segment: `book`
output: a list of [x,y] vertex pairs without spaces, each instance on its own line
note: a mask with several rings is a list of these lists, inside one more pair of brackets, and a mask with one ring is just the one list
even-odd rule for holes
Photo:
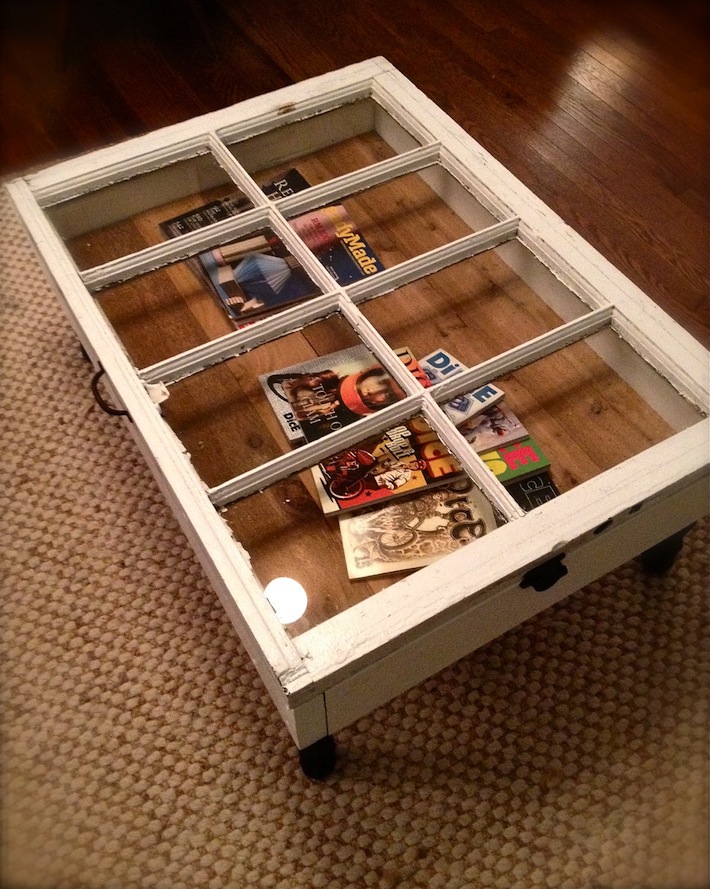
[[479,453],[479,455],[488,468],[493,472],[498,480],[504,484],[519,481],[528,476],[534,475],[549,468],[550,462],[532,437],[527,436],[519,441],[493,449]]
[[336,453],[312,468],[321,506],[326,516],[385,502],[408,493],[422,492],[431,487],[450,481],[463,474],[462,468],[423,417],[417,416],[385,431],[371,435],[356,445]]
[[399,499],[378,508],[340,517],[339,522],[348,576],[354,579],[423,567],[494,530],[497,525],[493,508],[483,493],[467,477],[413,497]]
[[[259,381],[288,441],[294,444],[303,443],[306,438],[293,406],[284,391],[284,382],[289,382],[290,387],[301,375],[307,377],[327,369],[335,368],[341,379],[373,367],[376,360],[365,344],[361,343],[353,347],[283,368],[276,372],[259,375]],[[424,387],[431,386],[429,380],[411,351],[406,346],[393,350],[407,368]]]
[[527,512],[559,496],[560,492],[548,471],[543,471],[520,480],[507,483],[506,488],[522,508]]
[[479,414],[464,421],[458,428],[462,435],[472,446],[476,452],[486,451],[521,439],[528,436],[528,431],[516,415],[506,404],[505,400],[501,400],[497,404],[487,408]]
[[[461,394],[443,406],[444,411],[457,426],[469,419],[476,416],[489,407],[500,401],[504,396],[504,392],[492,384],[488,384],[471,392]],[[429,378],[432,385],[442,381],[466,369],[466,367],[445,350],[439,349],[420,359],[420,364]]]

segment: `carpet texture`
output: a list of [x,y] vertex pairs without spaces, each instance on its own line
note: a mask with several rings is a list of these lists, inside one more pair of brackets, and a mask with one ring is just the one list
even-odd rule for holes
[[323,784],[304,778],[289,735],[121,420],[100,412],[89,390],[90,371],[4,191],[1,206],[2,490],[2,885],[8,889],[230,889],[376,887],[623,889],[697,889],[708,884],[708,521],[700,522],[688,536],[680,560],[666,578],[647,579],[634,562],[624,566],[339,733],[338,770]]

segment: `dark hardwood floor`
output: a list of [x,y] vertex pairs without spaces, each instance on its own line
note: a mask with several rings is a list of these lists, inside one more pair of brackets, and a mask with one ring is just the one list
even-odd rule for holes
[[703,2],[556,0],[452,0],[444,4],[415,0],[324,5],[300,0],[237,0],[76,3],[28,0],[2,6],[0,65],[1,102],[0,175],[8,176],[166,125],[371,56],[384,55],[558,213],[705,345],[710,344],[709,295],[709,19]]

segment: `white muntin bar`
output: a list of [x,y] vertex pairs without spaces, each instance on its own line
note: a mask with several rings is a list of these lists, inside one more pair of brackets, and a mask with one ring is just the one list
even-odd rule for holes
[[208,136],[208,143],[212,153],[219,164],[229,175],[244,194],[252,203],[256,207],[264,206],[271,202],[254,180],[213,131]]
[[426,275],[432,274],[460,261],[496,247],[517,236],[518,218],[511,218],[494,224],[482,230],[462,237],[448,244],[438,247],[398,264],[371,277],[350,285],[346,289],[349,297],[356,304],[410,283]]
[[[470,391],[496,377],[519,368],[578,340],[609,323],[611,310],[599,310],[592,319],[589,315],[561,327],[532,341],[534,345],[527,344],[511,350],[498,358],[457,374],[454,378],[411,394],[401,401],[330,434],[318,441],[310,443],[210,489],[208,496],[217,507],[264,489],[270,484],[316,464],[320,460],[364,439],[371,433],[383,430],[422,411],[423,404],[445,403],[463,392]],[[359,331],[364,340],[373,350],[387,368],[407,390],[413,390],[417,385],[386,344],[379,345],[380,335],[360,326]],[[519,514],[507,498],[496,495],[496,501],[505,515],[512,517]],[[442,420],[437,425],[446,435],[446,444],[455,440],[442,410]],[[476,480],[482,485],[481,462],[473,458],[470,462]],[[461,445],[454,445],[456,452],[460,451]],[[434,415],[430,406],[428,419]]]
[[221,484],[210,488],[208,493],[211,501],[217,507],[224,506],[233,501],[263,490],[271,484],[295,473],[314,466],[320,461],[366,438],[371,434],[389,428],[417,414],[421,407],[421,395],[411,395],[398,402],[331,433],[316,441],[310,442]]
[[476,388],[533,362],[605,328],[611,323],[614,310],[612,306],[589,313],[509,350],[491,359],[459,373],[447,380],[434,385],[429,391],[439,403],[444,404],[458,395]]
[[280,199],[277,203],[278,208],[287,218],[340,200],[344,197],[358,193],[412,172],[416,172],[439,161],[440,147],[438,143],[420,147],[353,172],[340,176],[302,192]]
[[297,331],[340,310],[342,294],[332,293],[316,296],[273,316],[268,316],[244,328],[139,370],[140,378],[147,384],[163,383],[169,385],[221,362],[227,360],[281,336]]
[[248,236],[252,232],[268,225],[270,219],[268,207],[257,207],[233,217],[215,223],[202,229],[191,232],[81,272],[82,280],[89,290],[95,292],[116,283],[122,282],[157,269],[166,265],[192,257],[209,248]]
[[508,520],[514,520],[522,517],[526,514],[484,463],[468,442],[463,437],[449,417],[439,407],[430,388],[425,393],[422,399],[422,414],[443,443],[456,458],[470,478],[479,486],[499,512]]

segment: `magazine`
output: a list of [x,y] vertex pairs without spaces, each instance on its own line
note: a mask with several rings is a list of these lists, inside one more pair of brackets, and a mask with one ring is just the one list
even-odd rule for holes
[[486,451],[521,439],[528,436],[528,431],[503,399],[497,404],[487,408],[481,413],[465,421],[458,427],[460,432],[471,445],[476,452]]
[[[494,405],[504,397],[504,392],[491,383],[468,393],[463,393],[443,406],[444,411],[457,426],[469,419],[476,416],[488,407]],[[420,364],[429,378],[432,385],[460,372],[468,369],[444,349],[439,349],[420,359]]]
[[[234,321],[239,321],[245,315],[254,321],[264,308],[262,301],[257,298],[250,301],[238,283],[221,253],[206,251],[188,261],[196,274],[205,281],[220,300],[228,315]],[[239,193],[211,201],[186,213],[161,222],[160,229],[167,239],[203,228],[251,209],[253,205],[246,196]],[[255,255],[274,254],[274,259],[259,260],[268,270],[268,265],[284,267],[290,272],[290,266],[297,265],[284,248],[279,252],[283,255],[276,256],[263,232],[245,240],[242,248],[235,248],[230,254],[234,261],[247,258],[249,252],[244,250],[244,246],[250,247]],[[309,187],[309,183],[297,169],[291,168],[278,178],[261,186],[262,190],[272,200],[296,193]],[[296,275],[292,287],[299,282],[302,289],[308,288],[312,290],[315,286],[301,269],[301,274]],[[224,245],[223,249],[230,255],[229,245]],[[249,274],[250,268],[248,264],[244,270],[245,275]],[[250,270],[255,271],[253,262]]]
[[[361,372],[374,365],[375,358],[365,344],[361,343],[356,346],[280,369],[278,372],[259,375],[259,381],[288,441],[295,444],[302,443],[306,440],[303,430],[289,399],[284,391],[284,381],[291,383],[296,378],[321,372],[325,368],[334,369],[341,378]],[[395,353],[423,387],[431,386],[429,380],[412,353],[407,347],[393,349]]]
[[381,433],[375,433],[362,441],[331,456],[312,468],[323,513],[329,515],[384,502],[408,493],[422,492],[433,486],[445,483],[463,474],[462,468],[423,417],[417,416]]
[[527,477],[521,480],[508,483],[505,487],[522,508],[527,512],[559,496],[560,492],[547,470]]
[[519,441],[480,453],[479,456],[500,482],[506,485],[511,482],[516,482],[528,476],[535,475],[549,468],[550,462],[532,437],[528,436]]
[[339,522],[348,574],[353,579],[423,567],[452,552],[495,529],[496,523],[494,511],[486,496],[466,477],[410,498],[402,498],[378,508],[340,517]]
[[405,392],[396,381],[373,357],[364,369],[338,365],[330,356],[324,356],[313,369],[305,373],[283,373],[272,375],[271,385],[280,384],[306,441],[313,441],[354,422],[358,419],[397,402],[405,397]]
[[[239,193],[211,201],[185,213],[160,223],[160,229],[166,238],[170,238],[203,228],[212,224],[237,215],[249,209],[253,206],[247,197]],[[292,168],[285,172],[281,178],[262,185],[262,191],[272,200],[293,194],[309,187],[308,183],[298,170]]]

